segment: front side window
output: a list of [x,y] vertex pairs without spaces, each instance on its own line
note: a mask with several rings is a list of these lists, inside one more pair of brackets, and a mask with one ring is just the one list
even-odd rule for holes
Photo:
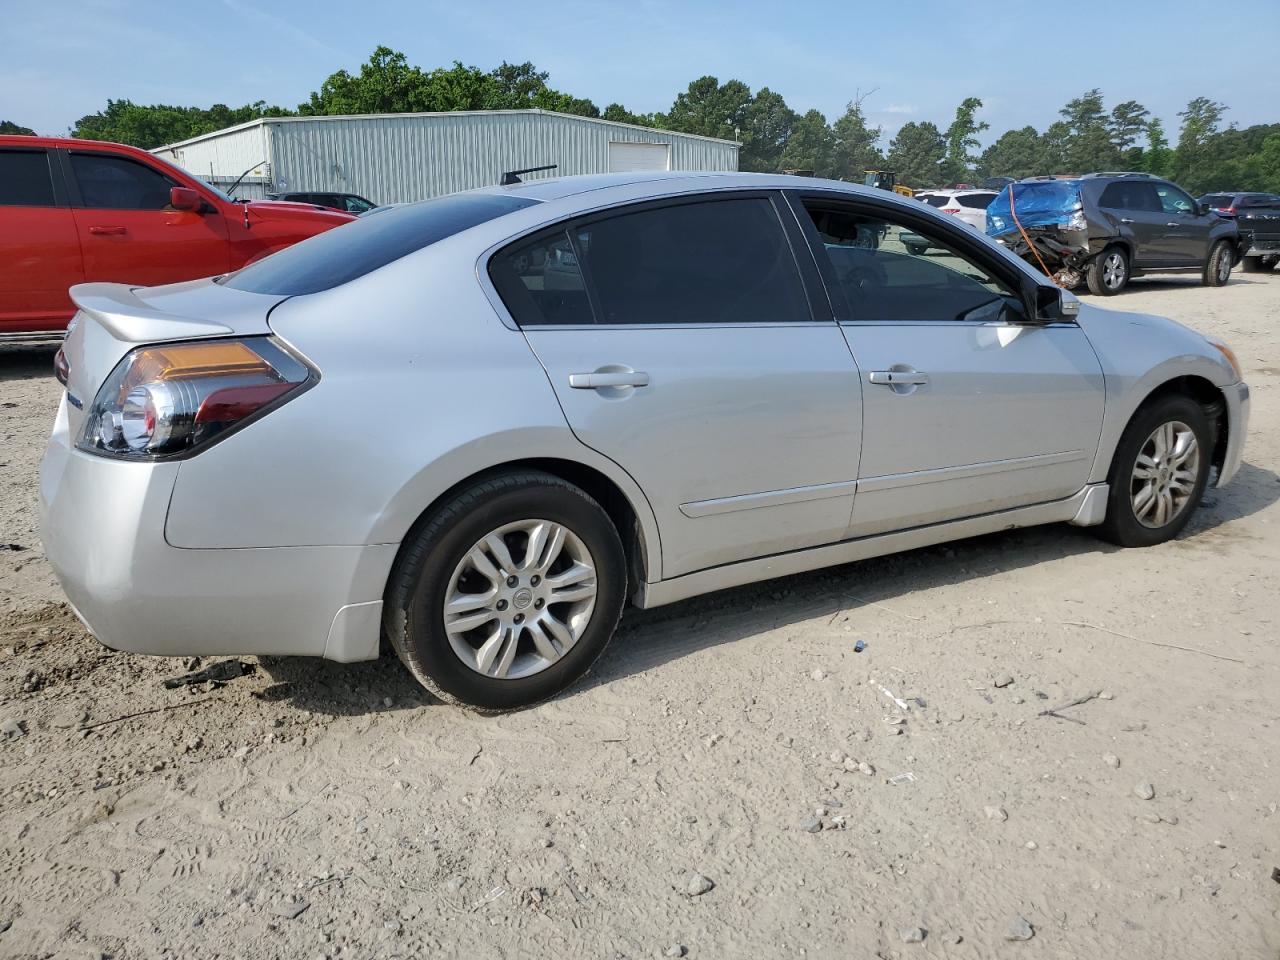
[[613,325],[730,324],[801,322],[812,319],[794,256],[771,200],[761,197],[737,197],[646,207],[571,226],[564,232],[505,250],[490,265],[491,278],[519,325],[591,323]]
[[362,198],[354,196],[349,196],[344,198],[344,204],[339,204],[339,206],[345,206],[346,211],[357,214],[362,213],[374,208],[374,204]]
[[1165,183],[1158,183],[1153,186],[1159,199],[1162,211],[1168,214],[1192,214],[1196,212],[1195,203],[1189,195],[1171,184]]
[[88,208],[130,210],[162,210],[169,206],[170,189],[178,184],[142,163],[126,157],[91,153],[71,153],[71,165],[80,190],[82,205]]
[[947,242],[945,234],[900,223],[878,213],[864,213],[845,206],[806,201],[805,207],[821,240],[821,251],[828,259],[826,275],[834,280],[847,305],[848,319],[860,321],[1013,321],[1022,319],[1026,312],[1017,290]]
[[7,150],[0,150],[0,206],[55,206],[55,199],[47,152],[43,150]]

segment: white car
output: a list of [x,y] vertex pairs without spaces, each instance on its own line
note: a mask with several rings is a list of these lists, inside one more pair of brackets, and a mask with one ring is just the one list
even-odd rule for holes
[[[919,191],[914,194],[915,198],[944,213],[952,215],[980,232],[986,232],[986,209],[999,193],[984,189],[958,189],[953,190]],[[930,246],[919,237],[920,242],[913,244],[908,243],[908,251],[919,256]],[[905,241],[916,238],[904,238]]]

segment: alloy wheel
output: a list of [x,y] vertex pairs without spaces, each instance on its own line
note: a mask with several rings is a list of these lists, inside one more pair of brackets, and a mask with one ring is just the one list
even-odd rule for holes
[[544,519],[530,519],[502,525],[477,541],[458,563],[450,579],[443,608],[443,626],[454,653],[472,670],[495,679],[518,679],[542,672],[561,660],[580,639],[591,620],[597,597],[596,566],[583,540],[565,525]]
[[1186,509],[1196,486],[1200,465],[1200,450],[1196,436],[1189,425],[1180,421],[1168,421],[1157,427],[1143,444],[1136,459],[1131,476],[1131,500],[1134,516],[1143,526],[1154,529],[1167,526]]
[[1126,275],[1126,268],[1123,255],[1113,251],[1105,256],[1103,263],[1103,283],[1108,289],[1115,290],[1123,286]]

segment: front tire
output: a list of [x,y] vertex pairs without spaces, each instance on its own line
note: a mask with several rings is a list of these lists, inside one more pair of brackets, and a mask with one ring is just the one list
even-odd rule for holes
[[626,594],[626,566],[620,538],[605,510],[582,490],[548,473],[526,471],[487,479],[465,490],[439,509],[408,538],[390,577],[384,601],[384,628],[400,659],[420,683],[441,700],[487,711],[513,710],[549,698],[582,677],[603,651],[617,626]]
[[1095,295],[1108,296],[1117,294],[1126,288],[1129,278],[1129,262],[1127,254],[1121,246],[1113,245],[1104,249],[1102,253],[1095,257],[1089,263],[1086,270],[1086,281],[1090,292]]
[[1219,241],[1212,248],[1206,262],[1202,277],[1203,285],[1218,287],[1225,285],[1228,281],[1234,261],[1234,257],[1228,243],[1224,241]]
[[1201,499],[1208,477],[1212,452],[1212,428],[1200,404],[1181,394],[1163,396],[1139,410],[1126,428],[1117,447],[1108,479],[1110,486],[1106,520],[1097,530],[1102,537],[1123,547],[1151,546],[1171,540],[1183,530]]

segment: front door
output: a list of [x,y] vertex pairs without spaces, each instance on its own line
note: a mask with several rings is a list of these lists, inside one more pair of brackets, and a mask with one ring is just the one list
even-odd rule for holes
[[222,216],[210,207],[203,212],[176,210],[169,206],[169,188],[180,185],[144,163],[122,155],[75,150],[68,154],[75,219],[84,257],[85,278],[90,281],[112,281],[143,285],[157,285],[222,274],[231,268],[227,226]]
[[1207,211],[1203,213],[1198,212],[1198,205],[1189,195],[1175,185],[1156,180],[1153,187],[1159,198],[1165,219],[1163,250],[1171,264],[1184,267],[1203,265],[1207,259],[1210,233],[1212,228],[1219,220],[1217,214]]
[[623,208],[572,222],[515,244],[494,257],[489,270],[496,287],[545,369],[572,429],[581,441],[623,466],[645,491],[658,521],[665,579],[723,563],[831,542],[845,535],[853,501],[862,419],[857,371],[831,314],[813,313],[791,244],[800,242],[793,217],[789,236],[777,213],[781,198],[755,193],[706,195]]
[[[936,523],[1069,497],[1087,484],[1102,422],[1104,390],[1101,367],[1082,330],[1070,323],[1027,324],[1016,269],[976,238],[966,237],[909,212],[869,201],[847,202],[809,195],[800,206],[812,226],[811,240],[832,293],[843,331],[863,377],[863,447],[850,536],[859,537]],[[906,230],[930,238],[928,253],[912,255],[899,237]]]

